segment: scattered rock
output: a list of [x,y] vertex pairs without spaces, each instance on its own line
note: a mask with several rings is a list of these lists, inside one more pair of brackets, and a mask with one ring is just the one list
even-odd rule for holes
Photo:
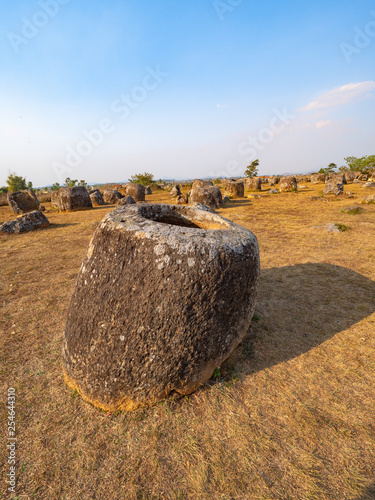
[[270,194],[279,194],[279,193],[278,189],[273,189],[268,192]]
[[31,189],[26,189],[26,190],[10,193],[7,194],[7,198],[8,204],[12,212],[17,215],[37,210],[39,210],[40,204],[33,190]]
[[328,180],[324,188],[323,193],[325,195],[333,195],[337,196],[344,193],[343,183],[339,183],[335,180]]
[[349,206],[351,207],[346,207],[341,210],[341,212],[351,214],[356,214],[364,212],[364,210],[362,207],[354,206]]
[[117,207],[127,205],[136,204],[136,201],[130,196],[126,196],[119,200],[118,201],[116,205]]
[[98,188],[93,190],[91,190],[88,192],[93,206],[98,206],[105,205],[105,202]]
[[256,236],[246,229],[217,215],[188,206],[153,204],[138,204],[119,208],[109,213],[101,223],[93,236],[78,276],[68,312],[63,345],[63,366],[66,383],[94,405],[108,411],[120,409],[129,410],[164,399],[173,391],[186,395],[192,393],[211,377],[215,369],[228,357],[247,334],[255,308],[255,296],[259,279],[259,251]]
[[179,195],[177,198],[177,203],[178,205],[187,204],[189,203],[189,197],[186,193],[185,195]]
[[312,228],[317,229],[323,229],[329,232],[340,232],[339,228],[337,227],[335,223],[332,222],[325,225],[313,226],[312,227]]
[[178,184],[174,186],[171,191],[170,194],[171,197],[176,197],[181,196],[181,188]]
[[375,188],[375,182],[369,181],[365,183],[360,187],[365,188]]
[[244,197],[244,185],[243,181],[226,180],[224,183],[224,189],[225,193],[233,198],[239,198]]
[[314,184],[321,183],[325,183],[326,175],[322,173],[316,173],[318,174],[313,174],[309,177],[311,178],[311,183]]
[[136,183],[128,183],[126,187],[126,195],[131,196],[136,202],[140,202],[145,201],[145,198],[146,190],[144,186],[140,184]]
[[327,183],[330,180],[336,181],[336,182],[344,185],[347,184],[346,178],[344,174],[338,173],[333,173],[329,174],[327,179],[326,180]]
[[304,175],[296,175],[297,184],[302,183],[311,182],[311,180],[310,176]]
[[92,208],[92,204],[91,199],[88,193],[86,188],[82,186],[76,186],[70,187],[61,188],[57,191],[57,195],[53,198],[53,202],[60,211],[73,211],[85,209]]
[[358,203],[365,204],[374,204],[375,202],[375,195],[370,195],[360,200],[359,199]]
[[53,208],[59,208],[59,203],[58,198],[59,200],[59,195],[58,191],[53,191],[51,194],[51,203]]
[[227,195],[225,195],[222,200],[223,205],[224,203],[228,203],[230,200],[229,196]]
[[315,196],[310,196],[310,199],[314,201],[318,201],[329,202],[331,201],[331,199],[323,198],[325,197]]
[[356,172],[354,171],[347,171],[349,172],[345,172],[345,175],[344,173],[347,182],[351,182],[355,179],[356,175]]
[[246,189],[250,191],[261,191],[261,188],[262,182],[260,177],[255,177],[251,178],[246,178],[245,183],[244,181]]
[[287,192],[296,191],[297,189],[297,182],[295,177],[293,176],[286,176],[281,178],[280,182],[280,186],[279,188],[280,192]]
[[356,175],[356,179],[360,181],[366,182],[368,179],[368,175],[366,174],[360,173],[362,172],[357,172]]
[[0,232],[9,234],[14,233],[22,233],[31,231],[49,226],[49,222],[45,215],[39,210],[36,210],[25,214],[21,216],[14,220],[8,221],[0,225]]
[[189,202],[191,204],[195,202],[208,206],[214,209],[219,208],[222,204],[222,195],[220,189],[216,186],[211,185],[207,185],[203,187],[199,187],[199,185],[193,183],[193,187],[190,193]]
[[276,176],[274,176],[270,178],[270,183],[274,185],[276,185],[280,183],[280,177]]
[[145,194],[147,195],[151,195],[152,193],[152,191],[151,186],[147,186],[145,189]]
[[106,204],[115,204],[124,196],[116,189],[105,189],[103,193],[103,198]]

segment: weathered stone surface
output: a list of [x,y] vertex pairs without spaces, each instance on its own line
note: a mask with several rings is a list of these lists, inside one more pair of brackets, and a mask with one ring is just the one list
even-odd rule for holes
[[117,207],[127,205],[136,204],[136,201],[130,196],[126,196],[119,200],[118,201],[116,205]]
[[269,194],[279,194],[279,193],[278,189],[273,189],[269,191]]
[[20,233],[32,231],[38,229],[44,228],[49,226],[49,222],[45,215],[39,210],[35,210],[24,215],[14,220],[3,223],[0,227],[0,232],[9,234],[14,233]]
[[293,191],[297,189],[297,182],[295,177],[293,176],[285,176],[281,178],[279,188],[280,192],[289,192]]
[[7,198],[8,204],[12,212],[17,215],[37,210],[39,209],[40,204],[33,190],[31,188],[26,190],[20,191],[7,194]]
[[181,196],[181,189],[179,185],[178,184],[174,186],[171,191],[170,194],[171,197],[176,197]]
[[144,186],[140,184],[134,183],[128,183],[126,187],[126,193],[127,195],[132,197],[136,202],[140,202],[145,201],[145,194],[146,190]]
[[63,365],[67,384],[81,394],[84,399],[105,410],[123,409],[128,410],[164,399],[172,390],[182,394],[190,394],[211,377],[214,371],[233,351],[247,333],[254,310],[256,292],[259,276],[259,254],[257,240],[253,233],[217,215],[196,208],[173,205],[138,204],[119,208],[109,213],[98,227],[91,241],[80,271],[69,307],[63,345]]
[[51,203],[53,208],[59,208],[59,203],[58,198],[59,200],[59,195],[58,191],[53,191],[51,194]]
[[354,171],[347,171],[349,172],[345,172],[345,175],[344,173],[347,182],[351,182],[355,179],[356,175],[356,172]]
[[333,180],[337,182],[337,183],[346,184],[347,184],[346,178],[344,174],[340,173],[331,173],[326,180],[326,181],[331,180]]
[[364,211],[365,210],[361,207],[359,207],[355,205],[353,206],[345,207],[340,211],[342,212],[350,214],[354,214],[363,213]]
[[193,187],[190,192],[189,203],[191,204],[195,202],[200,204],[205,205],[213,209],[221,207],[222,198],[221,194],[220,189],[214,186],[207,186],[205,187]]
[[339,233],[340,231],[336,224],[332,222],[324,225],[312,226],[312,228],[317,229],[321,229],[331,232]]
[[194,179],[192,186],[192,189],[206,187],[213,186],[213,182],[209,180]]
[[363,182],[366,182],[368,179],[368,175],[361,172],[356,172],[356,174],[355,179],[359,180]]
[[186,193],[185,195],[179,195],[177,198],[177,203],[178,205],[187,204],[189,203],[189,197]]
[[318,174],[312,174],[311,177],[311,183],[314,184],[321,183],[325,183],[326,178],[325,174],[321,173],[316,173]]
[[204,205],[198,202],[193,202],[189,204],[190,206],[190,207],[205,211],[215,214],[215,210],[212,208],[206,205]]
[[98,188],[94,190],[90,190],[89,193],[90,198],[93,206],[98,206],[105,205],[105,202]]
[[328,180],[324,188],[323,193],[325,195],[337,195],[335,196],[342,194],[344,190],[343,185],[342,183],[339,183],[335,180]]
[[61,211],[73,211],[85,209],[92,208],[92,204],[91,199],[88,193],[86,188],[82,186],[75,186],[73,187],[60,188],[57,192],[57,196],[53,198],[55,203],[57,204],[57,208]]
[[152,193],[152,191],[151,186],[147,186],[145,189],[145,194],[147,195],[151,195]]
[[358,201],[358,203],[365,204],[375,204],[375,193],[374,195],[370,195],[366,197],[365,198]]
[[261,188],[262,182],[260,177],[255,177],[251,178],[247,178],[245,181],[245,187],[247,190],[254,191],[261,191]]
[[224,190],[226,194],[234,198],[244,197],[244,185],[243,181],[226,180],[224,184]]
[[375,188],[375,182],[369,181],[366,182],[360,187],[365,188]]
[[222,194],[219,187],[217,186],[208,186],[206,189],[214,196],[216,203],[218,209],[221,205],[222,207]]
[[103,196],[104,202],[108,204],[115,204],[117,203],[119,199],[123,198],[123,195],[116,189],[106,189],[105,191],[104,189]]
[[274,184],[275,185],[280,183],[280,177],[276,176],[274,176],[270,178],[270,184]]
[[223,203],[228,203],[230,200],[229,196],[227,195],[226,194],[223,198],[222,203],[225,204]]
[[298,184],[300,183],[304,183],[311,182],[311,177],[307,175],[296,175],[296,180]]

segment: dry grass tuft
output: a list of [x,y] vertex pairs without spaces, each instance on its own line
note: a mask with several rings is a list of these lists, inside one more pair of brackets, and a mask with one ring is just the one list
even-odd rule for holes
[[[87,404],[64,384],[61,366],[61,345],[66,313],[76,277],[91,236],[98,223],[113,206],[61,215],[46,204],[51,227],[32,233],[0,237],[1,266],[1,373],[3,398],[9,385],[17,389],[17,495],[23,498],[77,500],[101,499],[330,500],[364,500],[374,498],[375,432],[374,410],[375,286],[375,206],[369,205],[364,212],[351,215],[341,211],[349,202],[342,198],[329,203],[320,203],[310,198],[318,195],[320,186],[309,186],[302,192],[274,195],[263,192],[259,198],[232,200],[218,213],[254,231],[260,243],[262,270],[256,313],[251,330],[244,341],[207,384],[190,397],[172,398],[157,405],[130,413],[105,413]],[[313,230],[312,226],[333,222],[350,226],[350,231],[331,233]],[[161,191],[147,197],[148,201],[171,202],[170,193]],[[7,474],[7,451],[4,445],[1,449],[2,478]],[[347,187],[356,197],[363,196],[365,189],[353,184]],[[6,207],[0,209],[0,220],[10,220],[13,216]],[[7,415],[2,404],[3,430]],[[11,498],[2,488],[1,498]]]

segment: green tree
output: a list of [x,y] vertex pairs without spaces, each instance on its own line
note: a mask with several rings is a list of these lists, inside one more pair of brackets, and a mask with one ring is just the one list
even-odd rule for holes
[[4,186],[3,186],[1,187],[0,188],[0,194],[6,194],[8,191],[8,187]]
[[136,174],[130,177],[129,181],[133,183],[142,184],[143,186],[147,186],[155,182],[153,174],[146,172],[142,173],[144,174]]
[[20,176],[18,176],[14,173],[8,175],[7,182],[8,188],[10,192],[23,191],[21,190],[27,189],[26,179]]
[[57,182],[53,184],[51,188],[52,191],[56,191],[60,189],[60,184]]
[[322,173],[326,175],[328,175],[334,172],[337,167],[338,166],[334,163],[330,163],[327,167],[323,168],[320,169],[318,173]]
[[370,156],[366,156],[359,158],[352,156],[345,158],[344,158],[348,166],[349,170],[363,172],[363,173],[372,171],[375,167],[375,155],[368,155]]
[[69,177],[68,176],[65,180],[65,183],[66,187],[72,187],[76,186],[76,185],[78,182],[77,178],[76,180],[69,179],[71,178]]
[[87,184],[85,180],[81,180],[78,182],[78,186],[82,186],[87,188]]
[[248,165],[245,171],[245,176],[250,178],[258,175],[258,171],[257,167],[259,166],[259,159],[255,159],[250,165]]

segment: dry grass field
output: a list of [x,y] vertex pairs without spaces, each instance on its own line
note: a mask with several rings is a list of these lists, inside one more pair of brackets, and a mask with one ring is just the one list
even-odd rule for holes
[[[210,381],[189,397],[170,399],[156,405],[129,413],[106,413],[87,404],[64,384],[61,367],[62,338],[67,310],[77,274],[90,239],[98,223],[113,206],[72,213],[58,213],[46,202],[50,228],[31,233],[0,237],[1,273],[1,369],[2,405],[1,488],[0,497],[5,499],[108,500],[132,499],[219,500],[368,500],[375,498],[375,205],[362,205],[363,213],[350,214],[341,211],[372,191],[354,183],[344,187],[355,195],[326,202],[309,198],[319,195],[324,185],[309,185],[298,193],[268,195],[266,190],[259,198],[232,200],[217,213],[253,231],[259,240],[262,271],[255,316],[248,336]],[[6,397],[9,386],[16,388],[17,492],[14,496],[6,491],[6,475],[9,470],[6,443]],[[158,192],[146,198],[153,202],[171,202],[167,192]],[[328,233],[322,226],[330,222],[341,224],[344,231]],[[7,207],[0,207],[0,222],[13,218]]]

